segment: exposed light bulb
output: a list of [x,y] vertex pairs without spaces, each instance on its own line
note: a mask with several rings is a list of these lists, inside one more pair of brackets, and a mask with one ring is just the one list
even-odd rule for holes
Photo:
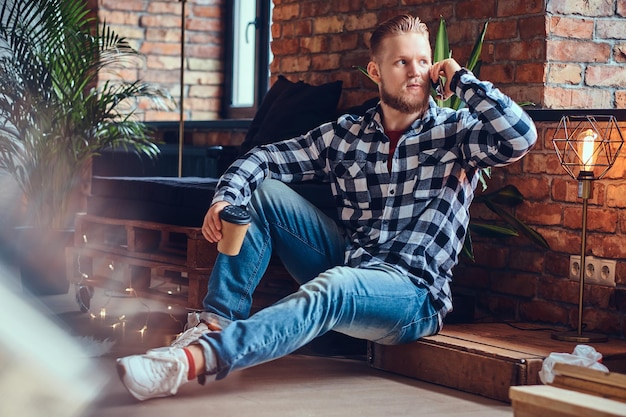
[[595,164],[596,155],[595,148],[596,143],[595,142],[598,137],[597,133],[593,129],[588,129],[578,134],[577,141],[579,145],[579,154],[581,158],[583,167],[582,170],[588,172],[592,172]]

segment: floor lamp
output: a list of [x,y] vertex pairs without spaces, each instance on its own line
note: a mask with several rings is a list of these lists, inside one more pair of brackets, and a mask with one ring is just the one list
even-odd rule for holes
[[582,216],[580,264],[579,278],[578,322],[576,331],[561,332],[552,334],[552,338],[558,340],[583,343],[594,342],[603,342],[608,339],[606,335],[588,332],[583,332],[583,298],[584,292],[587,221],[587,209],[588,201],[592,194],[592,181],[601,179],[611,168],[615,162],[623,143],[623,138],[614,116],[563,116],[552,140],[556,153],[563,168],[572,178],[578,181],[578,197],[583,199]]
[[178,161],[178,177],[182,177],[183,161],[184,137],[184,93],[185,53],[185,40],[186,18],[186,0],[181,0],[181,36],[180,45],[181,49],[180,56],[180,76],[179,80],[180,88],[179,117],[179,138]]

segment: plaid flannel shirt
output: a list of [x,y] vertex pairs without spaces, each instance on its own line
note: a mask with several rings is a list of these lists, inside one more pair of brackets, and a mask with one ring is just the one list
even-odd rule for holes
[[[518,160],[528,152],[536,141],[536,129],[531,119],[519,106],[488,82],[478,81],[471,72],[462,69],[453,77],[452,86],[467,106],[459,111],[438,107],[432,99],[423,117],[416,120],[401,137],[394,155],[389,155],[389,141],[382,129],[380,107],[371,108],[364,116],[344,115],[336,121],[324,124],[302,136],[268,145],[257,147],[235,162],[221,178],[213,202],[224,200],[236,205],[246,205],[252,193],[265,178],[273,178],[285,182],[296,182],[316,179],[329,182],[337,204],[338,213],[350,241],[345,254],[346,266],[365,267],[383,263],[389,264],[409,275],[416,284],[427,287],[440,314],[440,322],[452,308],[450,285],[453,267],[463,246],[470,218],[469,209],[478,180],[478,169],[493,166],[503,166]],[[387,167],[387,158],[393,158],[391,173]]]

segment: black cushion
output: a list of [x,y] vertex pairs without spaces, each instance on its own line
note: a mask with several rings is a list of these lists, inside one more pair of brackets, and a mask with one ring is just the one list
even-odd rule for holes
[[337,105],[342,91],[342,81],[336,81],[316,86],[311,85],[301,81],[294,83],[280,75],[266,95],[252,122],[249,130],[241,146],[241,152],[244,153],[256,146],[294,137],[301,135],[324,123],[335,119]]
[[218,178],[184,177],[105,177],[93,176],[91,194],[88,200],[87,214],[105,217],[156,222],[183,226],[200,227],[208,209],[218,181]]

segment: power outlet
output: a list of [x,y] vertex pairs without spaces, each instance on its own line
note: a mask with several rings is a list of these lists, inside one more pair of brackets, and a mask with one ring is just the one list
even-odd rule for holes
[[[585,256],[584,279],[586,284],[600,285],[616,287],[615,278],[616,261],[614,260],[598,258],[593,256]],[[579,281],[581,265],[580,256],[576,255],[571,255],[570,258],[569,279],[575,281]]]

